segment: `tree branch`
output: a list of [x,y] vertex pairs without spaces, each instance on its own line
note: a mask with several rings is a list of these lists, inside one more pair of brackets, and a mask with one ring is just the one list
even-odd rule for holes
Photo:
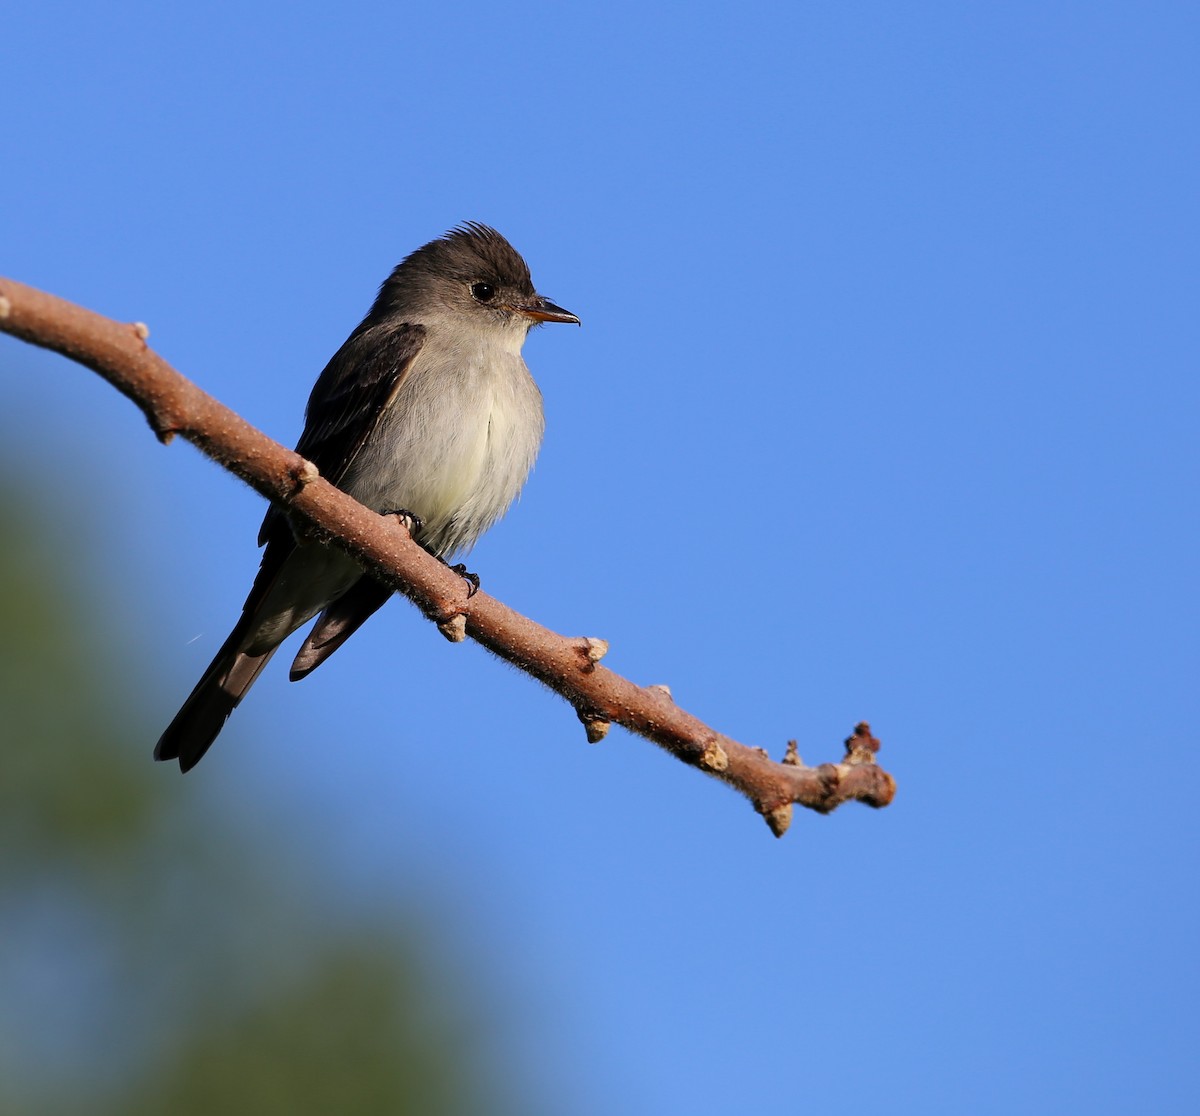
[[320,477],[314,465],[264,435],[173,369],[147,346],[148,329],[140,324],[123,324],[11,280],[0,278],[0,331],[67,356],[96,372],[140,407],[161,442],[179,434],[269,499],[282,504],[317,538],[344,549],[374,574],[413,601],[454,642],[468,635],[556,691],[574,707],[592,743],[601,740],[613,722],[650,739],[682,761],[715,776],[745,795],[778,837],[788,829],[794,803],[825,813],[851,798],[879,808],[893,800],[894,779],[874,763],[879,744],[865,723],[854,728],[842,762],[803,766],[792,741],[782,762],[772,762],[764,750],[745,746],[717,732],[675,705],[665,686],[638,686],[598,664],[608,648],[604,640],[561,636],[520,615],[482,591],[468,597],[464,580],[424,551],[395,517],[377,515]]

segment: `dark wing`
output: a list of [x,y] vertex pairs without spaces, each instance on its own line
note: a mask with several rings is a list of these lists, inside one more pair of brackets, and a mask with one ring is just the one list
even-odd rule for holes
[[296,656],[289,676],[291,681],[297,681],[305,677],[330,656],[376,611],[393,595],[393,589],[365,574],[350,589],[324,609]]
[[[337,486],[396,393],[425,339],[425,327],[410,323],[359,326],[324,368],[314,387],[307,406],[305,427],[295,451],[314,463],[322,476]],[[259,535],[259,546],[266,542],[277,514],[273,507],[268,512]]]

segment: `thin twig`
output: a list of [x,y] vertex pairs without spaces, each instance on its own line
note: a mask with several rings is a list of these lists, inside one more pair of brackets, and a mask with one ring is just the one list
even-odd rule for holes
[[468,597],[465,581],[415,544],[395,517],[377,515],[321,478],[312,463],[276,443],[174,370],[147,346],[148,329],[140,323],[123,324],[11,280],[0,278],[0,331],[67,356],[97,372],[141,409],[163,443],[179,434],[270,500],[287,505],[320,538],[347,551],[378,577],[412,600],[452,640],[468,636],[549,686],[574,706],[590,741],[599,741],[614,722],[655,742],[682,761],[716,777],[744,794],[778,837],[788,829],[794,803],[825,813],[851,799],[881,808],[894,797],[894,779],[874,762],[879,745],[864,723],[856,727],[841,762],[803,766],[791,742],[783,762],[773,762],[762,749],[747,747],[717,732],[675,705],[665,686],[638,686],[599,664],[609,645],[602,639],[564,637],[538,625],[481,591]]

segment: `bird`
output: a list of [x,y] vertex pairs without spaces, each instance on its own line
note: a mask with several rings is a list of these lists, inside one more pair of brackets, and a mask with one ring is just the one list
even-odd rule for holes
[[[580,323],[580,318],[536,293],[526,261],[497,230],[477,222],[465,222],[406,256],[385,279],[368,313],[324,368],[311,392],[296,452],[314,464],[323,477],[377,513],[403,515],[416,541],[443,562],[466,552],[511,506],[531,471],[545,431],[542,396],[520,353],[529,330],[540,323]],[[236,625],[155,746],[155,760],[177,760],[182,773],[198,764],[281,643],[315,616],[316,620],[292,663],[290,679],[303,679],[338,649],[394,592],[365,571],[349,556],[325,543],[299,540],[283,510],[272,504],[260,529],[261,564]],[[477,588],[479,579],[457,568]]]

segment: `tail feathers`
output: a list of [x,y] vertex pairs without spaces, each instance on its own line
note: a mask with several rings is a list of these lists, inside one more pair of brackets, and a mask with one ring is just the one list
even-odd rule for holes
[[363,576],[342,596],[325,608],[297,654],[289,675],[291,681],[297,681],[305,677],[330,656],[376,611],[388,600],[394,591],[369,576]]
[[242,637],[240,626],[231,635],[157,743],[154,753],[155,760],[178,760],[182,772],[186,772],[197,764],[217,737],[228,717],[240,702],[276,650],[274,646],[259,654],[251,654],[239,649]]

